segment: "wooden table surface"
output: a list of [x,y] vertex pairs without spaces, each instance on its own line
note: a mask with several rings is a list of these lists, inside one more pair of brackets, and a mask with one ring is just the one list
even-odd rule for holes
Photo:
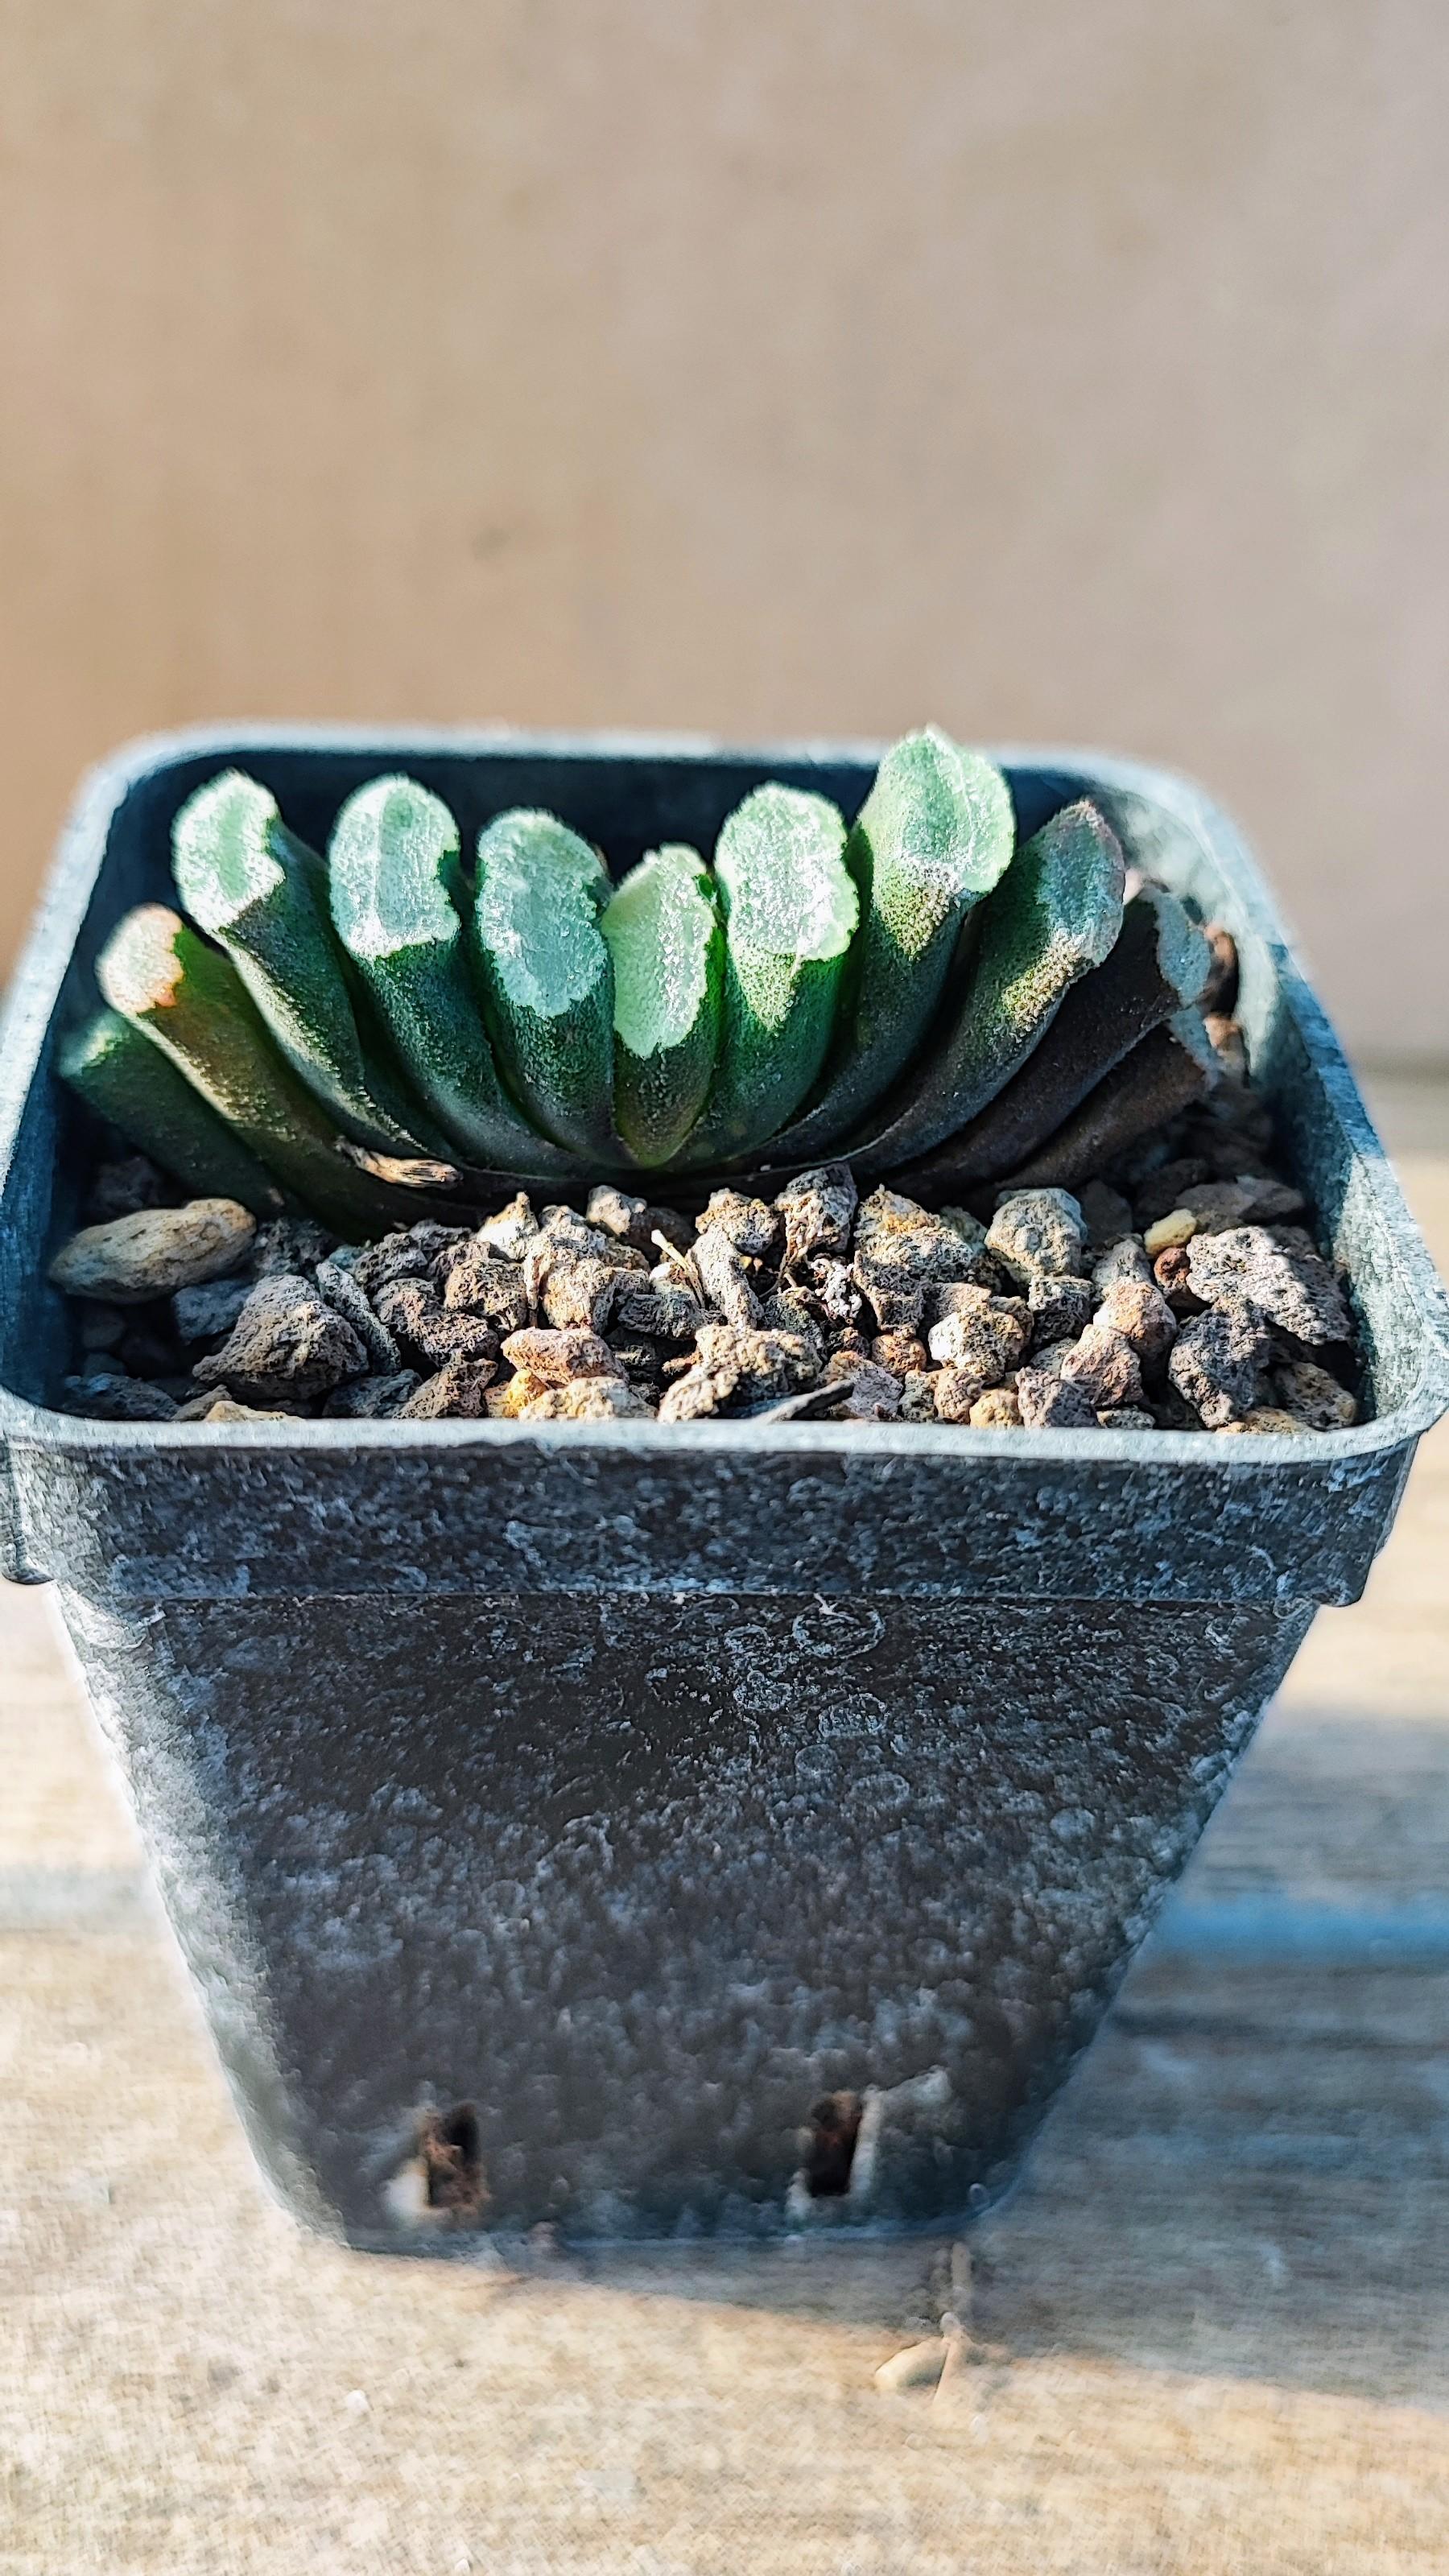
[[[974,2329],[993,2351],[938,2396],[880,2393],[874,2368],[938,2314],[940,2248],[820,2245],[706,2260],[555,2261],[530,2275],[358,2256],[303,2238],[263,2199],[42,1592],[0,1598],[4,1797],[0,1812],[0,2569],[24,2576],[252,2576],[628,2571],[628,2576],[866,2576],[866,2571],[1018,2576],[1391,2576],[1449,2568],[1449,1436],[1423,1450],[1400,1525],[1361,1606],[1324,1614],[1098,2045],[1055,2112],[1018,2198],[975,2239]],[[1422,1220],[1449,1251],[1449,1089],[1394,1082],[1376,1100]]]

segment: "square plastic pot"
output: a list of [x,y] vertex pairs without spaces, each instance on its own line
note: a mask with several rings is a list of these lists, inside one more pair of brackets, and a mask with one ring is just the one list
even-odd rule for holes
[[[797,2223],[951,2224],[1007,2187],[1052,2096],[1091,2035],[1321,1602],[1353,1601],[1392,1522],[1416,1443],[1449,1398],[1444,1301],[1334,1040],[1234,830],[1193,787],[1162,773],[1086,755],[1006,756],[1025,830],[1083,788],[1106,804],[1136,855],[1234,929],[1242,955],[1242,1019],[1290,1164],[1351,1275],[1373,1416],[1354,1430],[1296,1439],[757,1424],[302,1423],[110,1427],[47,1408],[68,1353],[45,1261],[76,1216],[89,1140],[50,1074],[56,1037],[87,1004],[96,949],[127,905],[166,893],[170,817],[198,781],[234,759],[263,778],[314,842],[362,779],[405,767],[453,804],[466,835],[508,803],[550,806],[625,864],[666,838],[706,845],[743,791],[774,774],[858,805],[877,757],[870,746],[737,752],[698,743],[316,728],[195,734],[133,748],[90,779],[71,823],[9,1007],[0,1111],[0,1480],[10,1572],[53,1579],[97,1711],[122,1760],[167,1903],[261,2164],[295,2213],[368,2246],[459,2242],[408,2151],[420,2113],[463,2104],[464,2212],[504,2233],[551,2221],[573,2238],[769,2233]],[[857,2098],[810,2129],[820,2096]]]

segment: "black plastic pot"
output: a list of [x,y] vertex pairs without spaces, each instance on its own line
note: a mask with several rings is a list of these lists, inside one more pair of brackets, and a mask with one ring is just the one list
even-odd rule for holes
[[65,1322],[43,1279],[48,1247],[75,1220],[83,1153],[49,1067],[56,1037],[84,1004],[97,946],[126,904],[165,891],[169,818],[196,782],[233,757],[263,777],[312,839],[360,780],[405,766],[450,800],[467,832],[508,802],[550,805],[625,863],[663,838],[706,843],[744,789],[776,774],[858,804],[877,756],[870,748],[734,753],[699,744],[323,729],[195,734],[130,750],[86,786],[13,993],[3,1058],[3,1491],[12,1572],[54,1579],[98,1712],[124,1763],[170,1910],[261,2163],[292,2210],[363,2244],[431,2244],[428,2169],[402,2164],[420,2111],[460,2105],[462,2205],[503,2231],[552,2220],[577,2238],[768,2232],[808,2219],[894,2225],[952,2220],[999,2194],[1191,1849],[1319,1603],[1353,1600],[1391,1524],[1417,1439],[1449,1402],[1443,1299],[1334,1041],[1234,832],[1196,790],[1165,774],[1087,756],[1007,757],[1026,829],[1086,786],[1157,870],[1237,933],[1247,1040],[1293,1167],[1352,1274],[1374,1417],[1352,1431],[1295,1439],[840,1426],[342,1423],[103,1427],[46,1409],[65,1360]]

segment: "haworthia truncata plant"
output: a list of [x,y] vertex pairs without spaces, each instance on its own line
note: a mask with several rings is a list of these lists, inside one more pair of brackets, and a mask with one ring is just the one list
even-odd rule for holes
[[196,1195],[232,1198],[262,1217],[275,1214],[283,1206],[283,1194],[273,1176],[167,1054],[135,1022],[106,1007],[62,1042],[58,1056],[59,1073],[90,1107]]
[[521,809],[499,816],[479,837],[477,886],[471,930],[490,1034],[515,1096],[543,1136],[581,1156],[618,1157],[613,1128],[613,969],[599,920],[611,896],[610,880],[596,851],[554,817]]
[[[556,815],[518,808],[495,816],[478,838],[474,880],[450,809],[421,782],[390,775],[360,784],[335,819],[326,864],[288,829],[268,788],[231,770],[194,793],[174,825],[174,872],[185,905],[219,950],[161,906],[142,907],[111,939],[100,978],[115,1008],[67,1043],[61,1069],[79,1092],[186,1184],[256,1200],[272,1183],[354,1232],[422,1210],[463,1215],[505,1174],[542,1186],[650,1172],[696,1193],[710,1174],[757,1183],[837,1156],[930,1193],[991,1190],[1004,1180],[1104,1157],[1209,1078],[1213,1060],[1196,1007],[1206,950],[1183,906],[1151,877],[1123,916],[1124,853],[1097,803],[1079,797],[1017,848],[1010,787],[999,767],[928,726],[887,751],[849,832],[835,803],[795,782],[757,786],[725,819],[711,860],[679,841],[652,848],[615,887],[599,853]],[[1156,853],[1151,810],[1120,801],[1137,855]]]
[[1073,984],[1108,956],[1121,925],[1125,871],[1119,844],[1091,805],[1082,800],[1058,813],[1024,846],[982,913],[979,944],[955,1027],[913,1079],[895,1113],[858,1152],[860,1169],[874,1173],[924,1154],[982,1108],[1021,1066],[1041,1040]]
[[807,1159],[836,1146],[885,1093],[928,1034],[967,915],[995,887],[1010,863],[1015,838],[1011,791],[997,766],[980,756],[964,752],[933,727],[906,738],[887,754],[846,842],[844,856],[859,892],[860,927],[846,972],[841,1017],[821,1099],[772,1141],[772,1156]]
[[689,1168],[759,1147],[785,1123],[816,1082],[830,1042],[843,967],[859,917],[859,893],[844,863],[845,825],[837,808],[823,797],[772,783],[756,790],[726,819],[714,863],[727,925],[721,1054],[706,1108],[680,1159]]
[[98,979],[105,999],[163,1051],[227,1125],[303,1203],[346,1233],[397,1223],[407,1196],[382,1188],[343,1157],[327,1114],[277,1052],[235,966],[165,905],[146,905],[129,914],[113,934],[98,962]]
[[228,953],[279,1047],[312,1092],[331,1109],[339,1125],[366,1145],[393,1152],[423,1152],[436,1140],[423,1133],[380,1064],[366,1052],[341,963],[327,920],[324,873],[319,858],[282,824],[274,797],[258,782],[232,770],[197,790],[178,813],[172,830],[175,883],[187,914]]
[[388,777],[361,787],[342,807],[329,844],[328,876],[332,922],[423,1104],[459,1152],[486,1166],[566,1173],[573,1167],[567,1154],[540,1138],[500,1082],[465,952],[460,835],[443,801],[406,777]]
[[1078,1110],[1011,1179],[1019,1187],[1071,1186],[1089,1177],[1136,1138],[1160,1126],[1210,1089],[1218,1077],[1217,1060],[1198,1012],[1186,1009],[1153,1029],[1100,1081]]
[[643,1167],[663,1165],[689,1135],[709,1090],[720,1044],[725,945],[713,883],[697,851],[673,843],[647,855],[620,884],[602,916],[601,929],[612,959],[614,980],[615,1118],[620,1138]]
[[1199,997],[1210,965],[1207,941],[1175,897],[1160,887],[1148,887],[1126,905],[1121,931],[1106,961],[1071,989],[1046,1033],[1022,1067],[979,1114],[922,1161],[904,1167],[911,1183],[951,1189],[976,1185],[1011,1174],[1064,1123],[1100,1080],[1150,1031]]

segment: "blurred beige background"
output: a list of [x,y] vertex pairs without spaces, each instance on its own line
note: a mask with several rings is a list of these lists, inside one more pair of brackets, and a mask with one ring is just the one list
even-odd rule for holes
[[9,0],[0,61],[0,715],[6,815],[0,942],[8,954],[76,770],[128,732],[202,715],[422,716],[702,727],[732,734],[891,731],[931,715],[966,736],[1093,740],[1188,767],[1238,810],[1281,884],[1342,1026],[1367,1056],[1448,1059],[1449,878],[1438,847],[1449,658],[1449,26],[1441,0],[770,0],[85,0]]

